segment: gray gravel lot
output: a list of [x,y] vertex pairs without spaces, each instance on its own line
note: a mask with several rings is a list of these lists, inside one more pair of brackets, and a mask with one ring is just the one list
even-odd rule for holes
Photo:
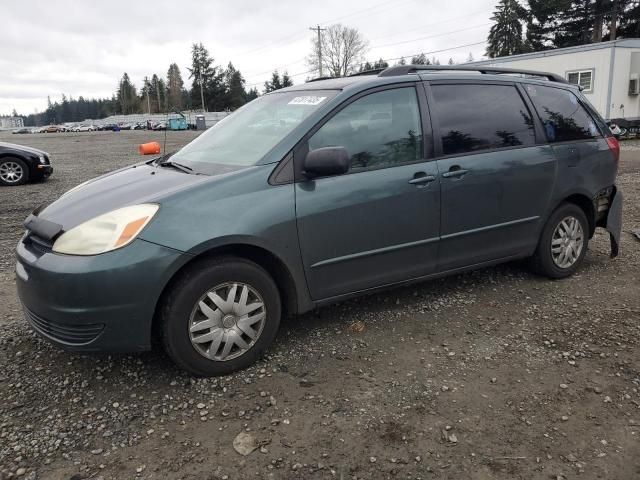
[[[34,207],[95,176],[140,160],[136,148],[141,141],[162,140],[163,133],[137,132],[15,135],[0,134],[0,139],[42,148],[51,153],[56,171],[46,183],[0,189],[0,478],[82,479],[365,478],[640,479],[640,243],[628,231],[640,227],[640,150],[635,143],[625,143],[618,182],[625,196],[623,235],[620,258],[610,260],[606,232],[596,233],[580,274],[561,282],[534,276],[519,262],[391,291],[328,307],[283,322],[277,340],[264,360],[243,372],[215,379],[194,379],[176,369],[160,351],[137,355],[82,355],[65,352],[34,335],[23,321],[15,292],[13,249],[22,232],[22,221]],[[234,451],[233,440],[244,431],[255,450],[245,457]],[[167,132],[168,150],[194,138],[194,132]]]

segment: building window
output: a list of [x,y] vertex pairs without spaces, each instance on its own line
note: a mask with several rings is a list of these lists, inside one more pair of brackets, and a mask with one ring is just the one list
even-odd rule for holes
[[593,90],[593,70],[586,70],[582,71],[567,72],[567,78],[568,82],[574,84],[578,85],[582,88],[584,93],[591,93]]

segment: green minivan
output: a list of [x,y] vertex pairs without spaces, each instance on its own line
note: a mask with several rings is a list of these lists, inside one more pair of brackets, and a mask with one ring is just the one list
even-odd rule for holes
[[569,276],[579,268],[597,226],[609,230],[613,255],[617,254],[621,225],[622,196],[615,186],[619,152],[618,142],[578,88],[553,74],[492,68],[413,66],[409,64],[342,78],[313,81],[266,94],[242,107],[177,152],[124,168],[77,186],[51,204],[37,208],[25,221],[26,233],[17,246],[16,282],[27,320],[39,334],[66,348],[79,351],[143,351],[158,337],[177,364],[197,376],[225,374],[253,363],[276,337],[281,317],[393,286],[425,280],[515,259],[530,258],[534,270],[553,279]]

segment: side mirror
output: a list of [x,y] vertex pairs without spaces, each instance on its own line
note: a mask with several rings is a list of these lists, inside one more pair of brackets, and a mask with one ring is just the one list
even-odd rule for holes
[[304,172],[307,177],[311,178],[344,174],[349,170],[350,160],[349,154],[345,148],[340,146],[333,147],[322,147],[308,152],[304,161]]

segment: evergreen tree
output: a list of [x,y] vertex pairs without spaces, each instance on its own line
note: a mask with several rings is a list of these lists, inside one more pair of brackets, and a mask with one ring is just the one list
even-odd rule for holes
[[453,58],[450,57],[448,61],[448,65],[454,65],[454,63]]
[[553,47],[560,48],[581,45],[601,41],[605,16],[605,11],[610,11],[610,5],[605,5],[604,0],[577,0],[575,1],[567,1],[561,2],[560,8],[556,10],[554,31],[553,32]]
[[523,37],[522,22],[526,17],[526,10],[515,0],[500,0],[491,19],[494,23],[491,28],[488,38],[487,55],[492,58],[517,54],[525,52]]
[[367,61],[365,63],[360,65],[359,72],[363,72],[373,70],[373,67],[371,63]]
[[225,109],[235,110],[247,102],[247,94],[245,88],[245,81],[240,72],[234,68],[234,67],[230,61],[225,72],[225,82],[226,90]]
[[401,57],[399,61],[398,61],[396,65],[406,65],[406,61],[404,57]]
[[267,93],[283,88],[282,81],[281,83],[280,76],[277,70],[274,70],[270,81],[266,81],[264,84],[265,93]]
[[419,54],[419,55],[412,57],[411,62],[411,64],[416,65],[430,65],[431,63],[424,53]]
[[255,99],[259,96],[258,91],[256,87],[252,87],[247,93],[247,102],[251,101]]
[[224,100],[225,90],[223,78],[224,74],[218,67],[213,65],[213,59],[209,54],[208,50],[201,44],[192,44],[192,67],[189,68],[190,76],[194,80],[191,92],[192,105],[197,105],[206,110],[215,111],[224,107]]
[[640,3],[632,0],[618,0],[617,4],[618,22],[616,33],[616,38],[636,38],[640,37]]
[[169,67],[167,74],[167,100],[169,109],[182,111],[183,107],[183,93],[184,83],[182,79],[180,69],[176,63],[172,63]]
[[373,69],[383,69],[388,67],[389,66],[388,62],[387,62],[381,58],[373,64]]
[[117,99],[120,108],[118,113],[129,114],[137,112],[137,96],[135,87],[132,83],[126,71],[119,83],[119,87],[117,93]]
[[285,70],[282,76],[281,85],[282,83],[282,88],[287,88],[285,87],[293,86],[293,82],[287,71]]

